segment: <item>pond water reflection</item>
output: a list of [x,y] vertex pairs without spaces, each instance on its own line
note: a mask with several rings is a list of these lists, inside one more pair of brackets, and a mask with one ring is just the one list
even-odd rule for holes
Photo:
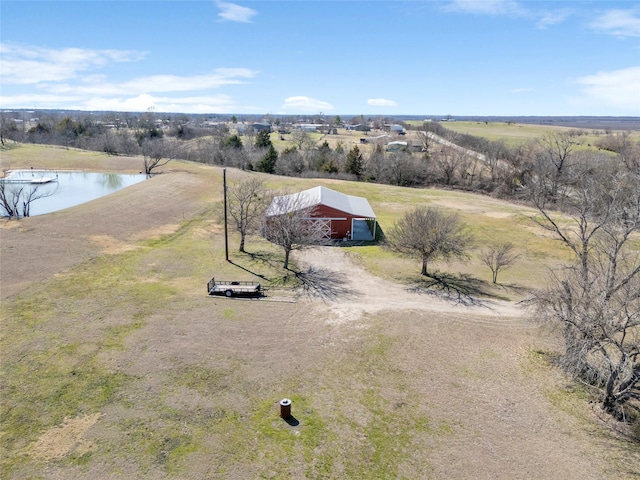
[[[7,195],[15,195],[22,190],[22,196],[32,194],[31,198],[35,198],[30,205],[30,216],[40,215],[53,212],[81,204],[115,192],[123,188],[143,181],[148,178],[145,174],[124,174],[108,173],[29,170],[15,170],[8,173],[4,180],[4,188]],[[0,204],[0,213],[3,217],[7,215],[6,209]]]

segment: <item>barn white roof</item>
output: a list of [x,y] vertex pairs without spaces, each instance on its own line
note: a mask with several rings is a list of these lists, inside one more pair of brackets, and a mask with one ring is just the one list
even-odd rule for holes
[[292,208],[296,210],[311,207],[318,205],[323,205],[356,216],[366,218],[376,218],[375,214],[366,198],[353,196],[341,193],[321,186],[317,186],[294,194],[276,197],[267,211],[267,216],[279,215],[289,212]]

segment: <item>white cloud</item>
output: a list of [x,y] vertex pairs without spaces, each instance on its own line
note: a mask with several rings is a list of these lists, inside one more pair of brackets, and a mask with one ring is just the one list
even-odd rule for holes
[[247,69],[241,68],[236,69],[218,69],[214,73],[207,75],[186,76],[168,75],[158,75],[134,79],[120,85],[120,88],[131,91],[152,92],[190,91],[217,88],[223,85],[244,83],[239,78],[251,78],[258,72]]
[[537,9],[536,2],[528,2],[525,7],[522,3],[515,0],[451,0],[444,9],[447,11],[452,12],[485,15],[493,15],[497,16],[502,15],[514,17],[522,17],[529,18],[536,21],[536,27],[540,29],[545,29],[550,26],[564,22],[571,13],[570,9],[564,8],[553,10],[542,10]]
[[603,13],[600,17],[589,24],[590,28],[600,32],[618,36],[629,36],[636,37],[640,36],[640,17],[637,10],[624,10],[614,9]]
[[397,104],[395,101],[382,98],[377,98],[375,99],[369,99],[367,100],[367,104],[373,106],[397,106]]
[[523,14],[524,10],[519,3],[513,0],[452,0],[446,8],[446,10],[467,13],[482,14],[499,15],[504,15]]
[[577,79],[578,84],[584,85],[582,91],[585,95],[583,102],[630,110],[636,114],[640,111],[640,67],[631,67],[629,68],[606,72],[601,72]]
[[[56,49],[10,44],[0,44],[0,81],[6,92],[0,103],[5,108],[62,108],[92,110],[144,111],[151,107],[161,111],[196,113],[209,112],[243,111],[244,107],[238,106],[227,95],[208,95],[209,91],[228,85],[245,83],[259,72],[244,68],[220,68],[203,75],[182,75],[164,74],[133,78],[115,82],[97,71],[110,63],[136,61],[145,57],[146,52],[110,50],[93,50],[74,48]],[[166,96],[172,92],[189,96],[177,98]],[[19,89],[8,95],[9,88]]]
[[564,22],[569,15],[568,10],[561,10],[550,12],[544,12],[539,15],[540,17],[536,23],[537,28],[544,29],[550,26],[558,24]]
[[130,97],[90,97],[90,98],[70,96],[27,94],[13,96],[0,96],[0,104],[5,108],[32,108],[53,109],[62,108],[67,109],[96,111],[100,110],[113,111],[145,111],[151,108],[163,112],[188,113],[235,113],[256,110],[252,107],[240,106],[230,97],[226,95],[184,97],[180,98],[155,96],[147,94],[142,94]]
[[142,94],[137,96],[128,98],[93,98],[82,103],[80,109],[87,110],[132,111],[145,111],[152,107],[155,111],[166,112],[193,113],[208,113],[212,112],[227,113],[231,113],[240,110],[231,97],[225,95],[190,97],[177,98],[169,97],[158,97],[147,94]]
[[43,82],[62,81],[75,78],[82,72],[102,67],[110,63],[131,62],[140,60],[148,53],[137,51],[109,50],[96,50],[73,48],[57,49],[59,50],[30,46],[17,45],[2,43],[0,47],[0,77],[3,84],[37,84]]
[[322,112],[334,109],[334,106],[327,102],[304,96],[293,96],[285,99],[281,110],[286,111],[293,111],[314,113],[322,111]]
[[255,10],[235,4],[226,2],[219,1],[215,3],[221,11],[218,15],[224,20],[229,21],[245,23],[251,23],[253,18],[257,13]]
[[102,76],[91,76],[83,77],[81,83],[77,84],[61,83],[57,84],[49,83],[42,83],[39,88],[60,94],[73,93],[87,95],[131,95],[156,92],[175,92],[204,90],[218,88],[224,85],[244,83],[242,79],[251,78],[256,75],[257,71],[242,68],[230,69],[216,69],[213,74],[205,75],[186,76],[170,75],[157,75],[132,79],[121,83],[107,83]]

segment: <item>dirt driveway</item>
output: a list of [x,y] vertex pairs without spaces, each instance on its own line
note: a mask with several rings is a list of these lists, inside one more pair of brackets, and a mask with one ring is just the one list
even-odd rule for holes
[[514,303],[465,297],[460,298],[456,295],[437,294],[433,292],[416,293],[405,286],[381,279],[370,274],[351,260],[348,252],[332,247],[318,247],[295,252],[294,256],[306,272],[301,275],[303,282],[303,292],[309,300],[322,301],[331,313],[329,321],[337,324],[352,320],[357,320],[365,314],[374,314],[385,310],[428,311],[443,313],[463,313],[491,323],[513,323],[513,319],[522,317],[524,311]]

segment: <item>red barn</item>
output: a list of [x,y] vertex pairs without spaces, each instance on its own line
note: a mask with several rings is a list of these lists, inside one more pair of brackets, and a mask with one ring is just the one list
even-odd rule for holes
[[314,223],[321,237],[328,239],[361,240],[374,240],[376,232],[376,217],[371,207],[365,198],[348,195],[320,186],[297,193],[275,198],[267,211],[267,217],[286,214],[291,209],[298,210],[309,209],[309,220]]

